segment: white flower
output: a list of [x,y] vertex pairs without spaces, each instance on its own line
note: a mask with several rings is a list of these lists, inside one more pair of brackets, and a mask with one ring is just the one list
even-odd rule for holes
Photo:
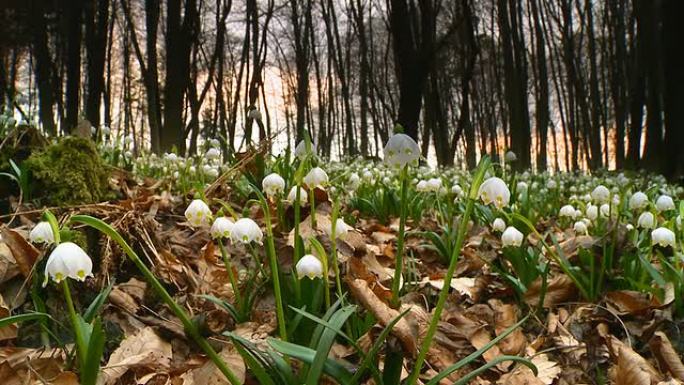
[[384,161],[390,165],[402,167],[408,164],[413,166],[417,166],[420,155],[420,148],[413,138],[404,134],[398,133],[390,137],[384,148]]
[[512,151],[511,152],[510,150],[505,153],[504,158],[505,162],[509,163],[517,160],[517,158],[516,154]]
[[105,125],[104,124],[101,128],[101,130],[102,134],[106,136],[110,135],[111,131],[109,127]]
[[262,181],[262,186],[264,191],[268,197],[274,197],[284,192],[285,185],[285,181],[279,174],[275,173],[271,173],[265,177]]
[[505,221],[501,218],[497,218],[493,221],[492,226],[493,230],[498,232],[502,232],[506,229],[506,225]]
[[640,210],[645,208],[648,204],[648,198],[646,194],[640,191],[636,192],[630,197],[629,202],[629,208],[632,210]]
[[603,185],[599,185],[592,191],[591,196],[592,200],[598,203],[607,203],[609,200],[610,196],[610,192],[608,188]]
[[420,180],[416,185],[416,190],[419,192],[427,192],[428,190],[428,182],[425,180]]
[[657,198],[655,205],[658,212],[661,212],[675,209],[675,205],[673,200],[670,196],[666,195],[662,195]]
[[310,147],[307,152],[306,140],[301,140],[296,146],[294,154],[296,157],[301,159],[308,155],[317,153],[316,152],[316,146],[315,142],[311,141],[310,143]]
[[54,282],[59,283],[66,278],[70,278],[81,281],[84,281],[86,277],[93,276],[92,271],[92,261],[85,251],[75,244],[70,242],[65,242],[58,245],[51,253],[46,264],[45,271],[45,279],[43,286],[47,284],[48,277],[52,279]]
[[220,141],[217,139],[213,138],[209,140],[209,142],[210,146],[214,148],[219,148],[220,146]]
[[637,226],[643,228],[647,229],[656,227],[655,226],[655,220],[654,215],[650,212],[643,212],[639,217],[637,221]]
[[219,150],[216,148],[211,148],[206,152],[205,157],[209,160],[214,160],[219,159],[221,155],[220,150]]
[[[335,223],[335,233],[334,235],[336,239],[345,239],[349,231],[353,228],[346,223],[342,218],[338,218]],[[332,227],[330,224],[325,230],[328,236],[332,236]]]
[[297,189],[299,192],[299,204],[303,206],[307,203],[308,199],[308,195],[305,189],[301,188],[302,187],[297,188],[296,186],[293,186],[288,194],[287,199],[289,202],[294,203],[296,200]]
[[241,242],[246,244],[247,243],[255,242],[259,244],[262,244],[263,235],[262,231],[256,222],[249,218],[242,218],[235,222],[232,229],[231,238],[234,243]]
[[600,213],[602,217],[608,217],[610,213],[610,205],[606,203],[605,203],[600,206]]
[[259,121],[262,119],[262,115],[260,111],[256,108],[253,108],[248,111],[247,116],[248,118]]
[[547,183],[546,186],[549,190],[553,190],[557,188],[558,187],[557,183],[554,179],[550,179]]
[[478,193],[481,200],[486,204],[494,203],[495,206],[500,209],[503,207],[507,206],[510,200],[510,192],[504,181],[497,177],[491,177],[484,181],[480,187]]
[[218,177],[219,173],[218,169],[209,165],[204,165],[203,168],[204,175],[205,174],[211,178],[215,178]]
[[463,194],[463,190],[460,185],[456,184],[454,184],[451,189],[451,192],[457,196],[462,196]]
[[316,257],[312,255],[308,254],[302,257],[296,264],[296,269],[299,280],[305,276],[311,279],[323,277],[323,266],[320,260]]
[[598,206],[593,205],[589,204],[586,209],[585,213],[588,219],[592,220],[592,221],[597,219],[598,217],[599,211]]
[[200,199],[194,199],[190,204],[185,211],[185,216],[189,223],[194,227],[207,226],[210,222],[212,217],[212,213],[210,209],[206,203]]
[[576,234],[587,234],[588,230],[587,225],[585,222],[581,221],[576,221],[573,227]]
[[433,192],[437,192],[441,189],[442,185],[442,180],[439,178],[432,178],[427,181],[427,186],[428,190]]
[[49,244],[54,242],[54,234],[50,225],[49,222],[44,221],[38,223],[31,231],[29,235],[30,241],[34,243],[47,243]]
[[359,187],[360,183],[360,178],[358,174],[356,173],[351,173],[348,179],[348,185],[349,189],[353,191],[357,189]]
[[560,217],[565,217],[574,218],[575,216],[575,208],[571,205],[566,205],[562,207],[561,208],[559,214]]
[[651,239],[653,244],[659,245],[663,247],[672,246],[670,247],[675,247],[675,236],[674,232],[667,228],[659,227],[651,232]]
[[210,234],[213,239],[222,238],[230,238],[231,236],[234,224],[231,220],[225,217],[217,217],[214,221],[210,229]]
[[511,246],[514,247],[518,247],[522,244],[523,238],[523,234],[514,227],[510,226],[506,228],[501,237],[502,245],[505,247]]
[[178,156],[174,153],[165,153],[163,158],[171,162],[175,162],[178,160]]
[[303,178],[303,182],[311,189],[316,187],[323,188],[328,182],[328,175],[324,170],[319,167],[314,167],[316,168],[311,169],[307,175]]
[[632,231],[634,228],[635,227],[631,224],[627,224],[625,227],[627,231]]
[[528,184],[525,182],[521,181],[517,183],[516,190],[521,193],[527,191],[528,189]]
[[124,143],[124,145],[128,146],[132,144],[134,140],[133,141],[133,137],[129,136],[126,136],[123,141]]

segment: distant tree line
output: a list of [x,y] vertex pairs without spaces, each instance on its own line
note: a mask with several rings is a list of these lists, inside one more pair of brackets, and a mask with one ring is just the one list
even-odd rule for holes
[[[684,2],[680,0],[159,0],[3,0],[0,9],[0,110],[10,109],[39,123],[46,135],[71,132],[83,116],[95,127],[106,125],[135,139],[137,145],[159,153],[174,148],[183,153],[196,153],[201,138],[222,137],[225,151],[236,151],[251,144],[254,135],[263,140],[278,133],[292,143],[308,130],[322,155],[377,155],[397,124],[418,141],[425,156],[434,156],[440,165],[462,164],[473,167],[481,154],[499,155],[509,148],[517,154],[517,167],[542,169],[617,168],[651,170],[673,178],[684,176],[684,22]],[[267,91],[276,75],[284,103],[276,107]],[[247,113],[256,108],[260,116]]]

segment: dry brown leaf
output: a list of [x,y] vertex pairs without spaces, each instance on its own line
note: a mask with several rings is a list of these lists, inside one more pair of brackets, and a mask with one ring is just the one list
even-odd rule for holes
[[[461,277],[457,278],[453,278],[450,283],[450,287],[458,292],[462,295],[466,295],[471,299],[473,299],[475,284],[475,278],[465,277]],[[431,279],[428,277],[424,277],[420,284],[423,285],[428,284],[434,288],[438,290],[442,290],[444,283],[444,279]]]
[[657,359],[662,371],[670,373],[676,379],[684,381],[684,367],[678,353],[676,352],[667,336],[663,332],[659,331],[653,334],[654,335],[649,342],[649,346],[652,352]]
[[522,365],[517,365],[512,371],[508,373],[501,376],[497,382],[497,385],[546,385],[543,381],[536,376],[534,374],[531,369],[526,366]]
[[[4,327],[0,327],[0,341],[8,340],[13,339],[17,337],[17,332],[18,328],[16,324],[11,324]],[[0,319],[10,316],[10,309],[6,304],[2,295],[0,293]]]
[[0,284],[5,282],[11,279],[20,274],[20,271],[16,261],[10,249],[4,242],[0,241]]
[[531,358],[531,362],[536,366],[538,371],[537,378],[546,385],[551,385],[554,381],[560,374],[563,370],[560,365],[556,362],[550,360],[546,354],[539,354]]
[[[391,308],[379,298],[375,294],[366,281],[359,279],[349,279],[347,282],[352,294],[367,310],[371,312],[380,323],[385,326],[392,322],[400,313],[396,310]],[[401,341],[406,353],[414,355],[416,351],[416,338],[412,332],[410,326],[404,317],[395,324],[391,332]]]
[[[20,348],[6,347],[0,349],[0,377],[5,385],[22,385],[26,384],[37,385],[42,385],[41,379],[51,380],[56,379],[60,379],[66,381],[69,377],[68,375],[62,376],[65,359],[64,351],[59,348],[50,349],[40,348],[42,349]],[[62,382],[69,385],[74,384],[70,382]]]
[[7,228],[1,228],[0,233],[3,241],[10,249],[19,269],[24,276],[28,277],[36,262],[40,253],[34,246],[27,242],[25,238],[15,231]]
[[642,357],[631,349],[622,345],[619,349],[617,364],[614,373],[614,383],[621,385],[650,385],[657,384],[661,378],[652,366]]
[[634,315],[642,314],[660,305],[657,300],[649,298],[647,294],[635,291],[622,290],[620,291],[614,291],[610,292],[605,295],[606,303],[610,309],[619,315],[629,314]]
[[[211,360],[207,360],[202,366],[187,372],[180,377],[183,379],[183,385],[222,385],[230,383],[220,370],[214,364]],[[244,362],[239,353],[234,349],[230,347],[226,347],[221,351],[220,356],[235,375],[240,382],[244,384],[246,371]]]
[[172,355],[172,348],[170,344],[163,340],[155,333],[151,327],[145,327],[135,334],[127,337],[111,355],[107,364],[102,370],[98,380],[98,385],[110,385],[115,383],[117,379],[124,375],[128,370],[140,368],[146,371],[164,371],[168,369]]
[[[551,308],[560,303],[565,302],[575,297],[577,291],[575,285],[569,277],[563,274],[559,274],[551,279],[548,283],[547,289],[545,294],[543,306],[546,308]],[[541,293],[542,283],[541,279],[537,279],[528,289],[525,295],[525,302],[531,306],[537,306],[539,302],[539,298]]]
[[[504,304],[499,300],[493,299],[488,302],[495,312],[495,330],[497,335],[501,334],[507,329],[514,325],[518,322],[517,310],[517,306],[509,304]],[[503,353],[509,355],[517,355],[523,352],[527,344],[526,337],[520,328],[517,328],[498,344]]]

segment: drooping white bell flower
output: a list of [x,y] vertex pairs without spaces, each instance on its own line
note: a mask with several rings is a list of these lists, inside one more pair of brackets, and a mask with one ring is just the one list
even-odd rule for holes
[[640,191],[636,192],[630,197],[629,202],[629,208],[632,210],[640,210],[645,208],[648,204],[648,198],[646,194]]
[[494,203],[495,206],[500,209],[508,205],[510,198],[510,191],[504,181],[497,177],[490,177],[482,183],[479,189],[478,194],[481,200],[486,204]]
[[599,210],[598,206],[593,205],[589,204],[586,209],[585,212],[587,218],[593,221],[597,219],[599,214]]
[[575,218],[575,208],[571,205],[565,205],[560,209],[559,216],[561,217]]
[[505,221],[501,218],[497,218],[493,221],[492,226],[493,231],[502,232],[506,229],[506,225]]
[[517,183],[516,190],[520,193],[526,192],[528,189],[528,184],[525,182],[521,181]]
[[463,190],[460,185],[456,184],[454,184],[451,189],[451,192],[457,196],[462,196],[463,194]]
[[657,198],[655,205],[658,212],[673,210],[675,209],[675,205],[673,200],[670,196],[666,195],[662,195]]
[[607,203],[605,203],[601,205],[599,210],[602,217],[608,217],[610,214],[610,205]]
[[407,165],[417,166],[420,155],[420,148],[414,139],[405,134],[398,133],[390,137],[384,148],[384,159],[385,163],[395,166],[403,167]]
[[231,238],[234,243],[241,242],[246,244],[249,243],[254,242],[258,244],[262,244],[263,234],[261,229],[256,222],[249,218],[241,218],[235,222],[232,229]]
[[512,151],[510,150],[505,153],[504,158],[505,162],[509,163],[513,162],[517,160],[517,155]]
[[428,182],[425,180],[420,180],[416,185],[416,190],[419,192],[427,192],[428,190]]
[[213,148],[219,148],[221,143],[220,142],[218,139],[213,138],[209,140],[209,145]]
[[285,185],[285,181],[279,174],[275,173],[271,173],[265,177],[262,181],[262,185],[263,189],[267,196],[272,198],[278,196],[284,192]]
[[[341,218],[337,218],[335,224],[335,233],[334,235],[336,239],[340,239],[344,240],[348,234],[353,228],[349,225]],[[325,228],[325,232],[330,236],[332,236],[332,226],[330,225]]]
[[655,227],[655,219],[654,215],[650,212],[643,212],[639,217],[637,221],[637,226],[641,228],[647,229],[651,229]]
[[190,204],[185,211],[185,216],[189,223],[194,227],[207,226],[210,222],[212,218],[212,213],[209,207],[205,202],[200,199],[194,199]]
[[49,244],[54,242],[54,234],[50,225],[48,221],[44,221],[39,223],[30,231],[29,237],[30,241],[34,243],[47,243]]
[[111,131],[111,130],[108,126],[104,125],[101,128],[101,130],[102,134],[106,136],[110,135]]
[[299,280],[306,276],[311,279],[323,277],[323,266],[321,261],[316,257],[312,255],[308,254],[302,257],[297,263],[295,267]]
[[308,200],[308,194],[304,188],[300,187],[293,186],[290,190],[286,199],[290,202],[294,204],[297,198],[297,188],[299,191],[299,202],[300,206],[306,205],[306,204]]
[[254,120],[261,121],[262,117],[262,115],[260,111],[256,108],[253,108],[249,110],[247,114],[247,117]]
[[633,225],[628,223],[625,227],[627,231],[631,231],[634,230],[634,226]]
[[354,172],[355,173],[350,174],[349,178],[348,179],[348,188],[352,191],[356,190],[359,186],[361,181],[360,182],[360,178],[358,174]]
[[551,190],[555,190],[558,186],[557,181],[553,179],[549,179],[546,185],[547,189]]
[[205,153],[205,157],[209,160],[216,160],[220,158],[221,154],[220,150],[216,148],[212,147]]
[[163,158],[170,162],[174,162],[174,163],[178,160],[178,156],[174,153],[165,153]]
[[303,178],[303,182],[311,189],[316,188],[314,187],[323,188],[328,182],[328,175],[324,170],[319,167],[314,167],[316,168],[311,169],[307,175]]
[[65,242],[58,245],[52,252],[48,258],[45,269],[45,279],[43,286],[47,284],[48,277],[52,279],[54,282],[59,283],[68,277],[80,281],[84,281],[88,276],[92,277],[92,261],[83,249],[74,243],[70,242]]
[[439,192],[442,186],[442,180],[439,178],[431,178],[427,181],[427,185],[428,191],[435,192]]
[[578,221],[576,222],[575,222],[573,227],[576,234],[581,234],[586,235],[588,231],[587,224],[583,221]]
[[517,247],[521,246],[523,239],[524,235],[518,230],[514,226],[509,226],[504,231],[501,236],[502,245],[505,247]]
[[607,187],[603,185],[598,185],[591,193],[591,197],[594,202],[603,204],[604,203],[608,203],[610,198],[610,192]]
[[217,168],[210,165],[203,165],[203,173],[209,177],[211,178],[215,178],[218,177],[219,173],[219,171]]
[[667,228],[663,227],[659,227],[651,232],[651,237],[652,243],[665,247],[669,246],[674,248],[676,239],[674,232]]
[[316,146],[315,142],[311,141],[310,142],[310,147],[307,152],[306,140],[301,140],[297,145],[295,149],[294,156],[300,159],[301,159],[307,156],[308,155],[317,153],[316,152]]
[[224,238],[230,238],[233,230],[234,224],[231,220],[227,218],[222,216],[215,219],[210,229],[210,234],[213,239]]

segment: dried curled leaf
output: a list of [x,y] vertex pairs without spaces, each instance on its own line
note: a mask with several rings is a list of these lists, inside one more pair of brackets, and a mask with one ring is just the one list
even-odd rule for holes
[[684,367],[678,353],[676,352],[668,338],[662,331],[657,331],[649,342],[649,346],[652,352],[657,359],[661,369],[665,372],[669,372],[676,379],[684,381]]

